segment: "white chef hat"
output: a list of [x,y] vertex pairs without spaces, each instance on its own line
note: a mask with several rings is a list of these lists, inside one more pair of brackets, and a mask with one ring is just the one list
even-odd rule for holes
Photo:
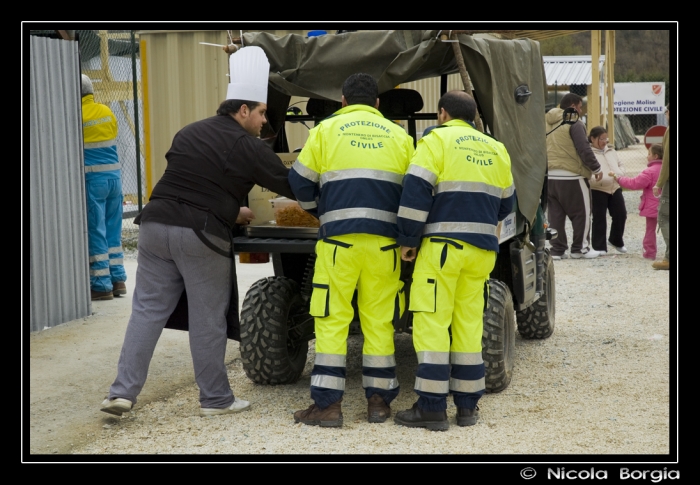
[[240,49],[231,55],[229,60],[230,66],[230,82],[228,86],[227,95],[226,99],[234,99],[258,102],[267,103],[268,80],[270,64],[265,53],[262,48],[255,46],[248,46]]

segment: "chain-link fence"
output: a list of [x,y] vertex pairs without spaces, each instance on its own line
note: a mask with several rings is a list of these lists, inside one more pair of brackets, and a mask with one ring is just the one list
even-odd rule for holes
[[117,150],[122,169],[122,188],[124,196],[123,227],[122,226],[123,239],[122,243],[125,248],[135,248],[138,234],[138,226],[133,224],[133,220],[145,203],[145,176],[143,144],[143,111],[141,95],[139,47],[137,34],[131,30],[76,30],[76,38],[78,39],[81,65],[81,73],[90,77],[93,83],[95,101],[109,106],[118,120]]

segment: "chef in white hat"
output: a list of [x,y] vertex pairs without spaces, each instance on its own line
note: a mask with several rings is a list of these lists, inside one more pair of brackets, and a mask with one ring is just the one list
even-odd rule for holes
[[221,103],[216,115],[187,125],[175,135],[170,149],[165,155],[168,162],[165,172],[153,189],[149,202],[133,222],[139,225],[138,264],[131,314],[119,360],[117,376],[100,408],[104,412],[118,416],[132,409],[145,382],[151,357],[163,328],[188,330],[196,382],[200,390],[200,416],[208,416],[235,413],[248,409],[251,403],[234,395],[231,389],[224,360],[228,338],[240,341],[238,294],[232,244],[233,231],[238,224],[248,223],[253,214],[243,204],[251,188],[256,184],[280,195],[295,199],[288,182],[288,170],[277,155],[258,137],[266,119],[269,64],[263,49],[248,45],[230,56],[230,80],[226,100]]
[[255,46],[251,46],[241,49],[230,56],[230,82],[228,86],[226,100],[220,107],[217,113],[226,112],[232,115],[247,132],[254,136],[259,136],[263,126],[266,122],[268,79],[270,64],[262,48]]

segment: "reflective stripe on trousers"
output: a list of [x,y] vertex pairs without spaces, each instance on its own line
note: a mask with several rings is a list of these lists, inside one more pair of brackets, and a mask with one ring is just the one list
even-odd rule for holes
[[90,285],[92,290],[102,292],[113,291],[112,283],[126,281],[126,274],[123,264],[123,253],[121,241],[123,202],[121,179],[117,178],[92,178],[86,181],[88,236],[88,242],[90,269]]

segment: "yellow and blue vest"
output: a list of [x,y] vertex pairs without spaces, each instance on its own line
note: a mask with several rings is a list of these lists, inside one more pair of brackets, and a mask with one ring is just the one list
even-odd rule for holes
[[118,127],[116,118],[111,110],[105,105],[95,102],[93,94],[82,96],[82,113],[84,148],[84,161],[86,176],[86,180],[120,178],[120,166],[117,153],[117,137]]
[[463,120],[453,119],[436,128],[419,140],[416,151],[404,180],[404,186],[398,217],[399,236],[396,241],[403,246],[418,247],[422,236],[442,236],[460,240],[482,249],[498,251],[497,224],[512,211],[515,195],[510,157],[504,145],[496,140],[482,133]]
[[414,151],[413,140],[400,125],[383,117],[379,111],[367,105],[355,104],[342,108],[310,130],[308,139],[289,173],[289,182],[301,207],[320,219],[319,238],[337,235],[361,233],[373,234],[394,238],[398,236],[397,215],[402,188],[402,181]]

